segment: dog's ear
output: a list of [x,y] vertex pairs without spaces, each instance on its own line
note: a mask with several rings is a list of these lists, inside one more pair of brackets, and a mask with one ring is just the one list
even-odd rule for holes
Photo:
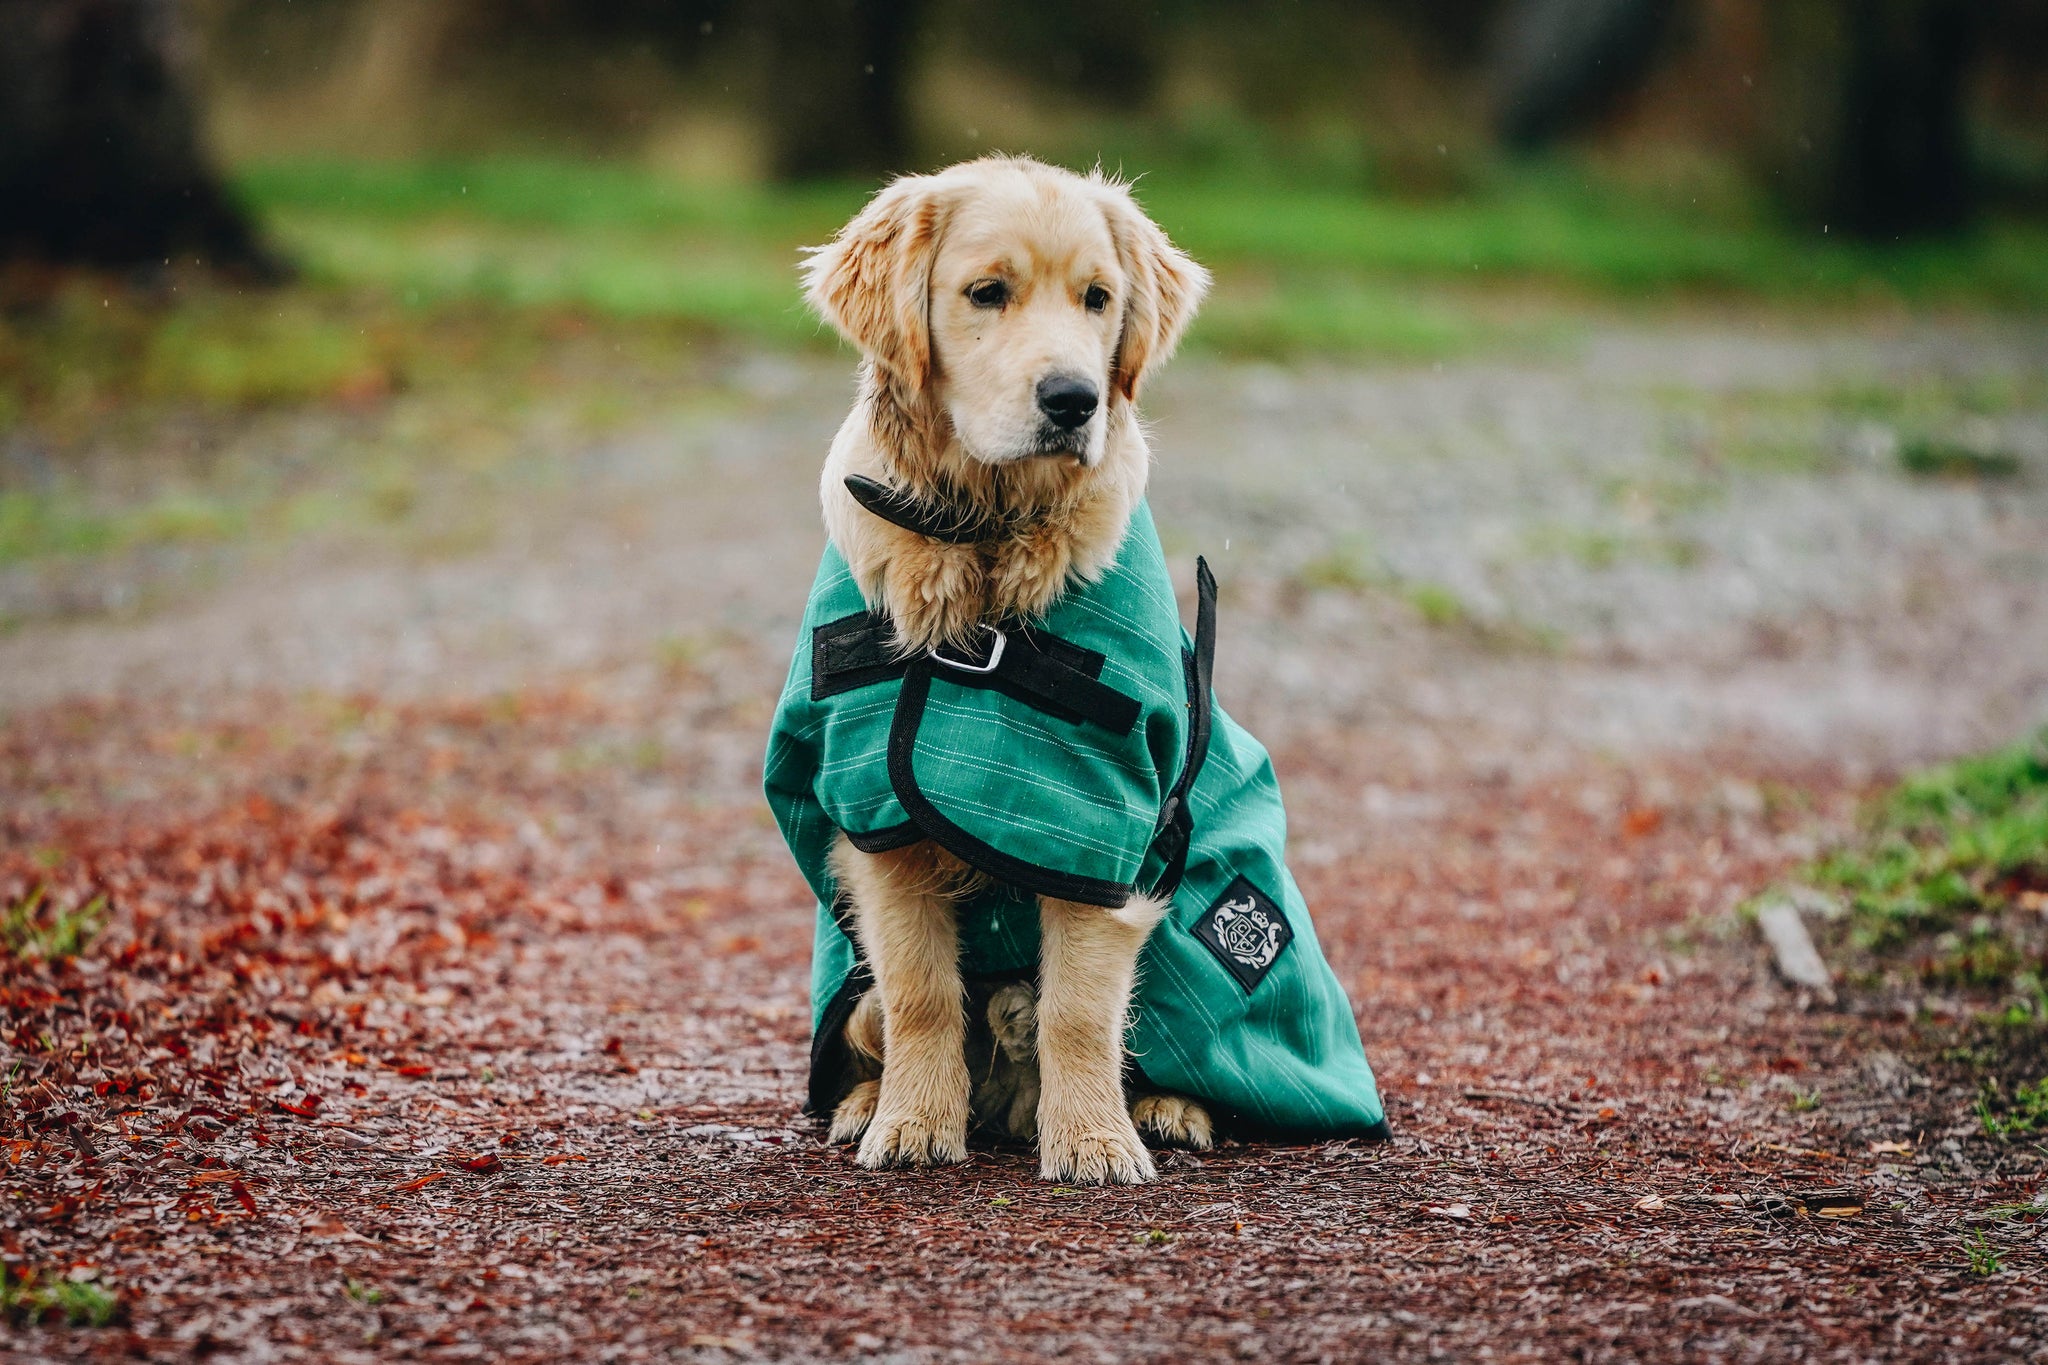
[[1135,401],[1141,379],[1149,367],[1163,363],[1171,355],[1210,285],[1209,273],[1171,243],[1162,230],[1142,212],[1122,185],[1105,185],[1104,207],[1126,282],[1121,332],[1113,364],[1112,388],[1127,401]]
[[818,313],[868,358],[901,393],[921,393],[931,380],[932,361],[929,319],[930,278],[950,201],[937,176],[905,176],[890,183],[826,246],[812,249],[803,267],[806,299]]

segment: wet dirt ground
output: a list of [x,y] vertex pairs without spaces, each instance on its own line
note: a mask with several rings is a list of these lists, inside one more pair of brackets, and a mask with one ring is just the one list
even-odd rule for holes
[[[1858,799],[1899,766],[2004,740],[2048,712],[2048,334],[1934,322],[1851,334],[1683,326],[1598,337],[1566,356],[1369,370],[1184,363],[1153,395],[1154,507],[1179,577],[1204,552],[1224,582],[1220,699],[1274,749],[1292,815],[1291,857],[1386,1091],[1395,1141],[1170,1155],[1154,1187],[1094,1192],[1039,1184],[1027,1153],[991,1150],[942,1173],[863,1173],[801,1117],[810,907],[757,794],[759,751],[818,547],[814,471],[849,390],[843,364],[737,352],[701,360],[700,388],[601,432],[533,431],[555,476],[489,495],[491,535],[458,554],[235,548],[198,561],[12,568],[0,586],[19,624],[0,640],[0,892],[109,903],[105,931],[75,961],[4,966],[7,1123],[0,1257],[106,1288],[121,1307],[107,1328],[8,1325],[6,1358],[935,1360],[1452,1359],[2023,1359],[2048,1349],[2048,1261],[2036,1236],[2042,1153],[1984,1137],[1953,1020],[1807,1002],[1777,983],[1735,908],[1851,827]],[[2017,475],[1917,478],[1900,453],[1935,436],[2013,452]],[[83,609],[148,586],[148,611]],[[293,415],[223,438],[274,443]]]

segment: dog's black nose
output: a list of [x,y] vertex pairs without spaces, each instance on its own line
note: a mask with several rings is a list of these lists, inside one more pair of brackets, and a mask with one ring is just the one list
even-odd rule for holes
[[1041,380],[1036,389],[1037,404],[1048,420],[1063,430],[1073,431],[1087,423],[1098,407],[1098,391],[1094,384],[1084,379],[1054,374]]

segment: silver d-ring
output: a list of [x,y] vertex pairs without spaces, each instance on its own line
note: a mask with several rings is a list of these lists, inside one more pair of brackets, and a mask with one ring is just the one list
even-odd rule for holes
[[994,638],[986,664],[976,664],[956,659],[943,654],[939,646],[933,646],[929,651],[929,656],[934,662],[962,672],[976,674],[991,674],[996,670],[1003,656],[1008,638],[1003,630],[982,623],[981,627]]

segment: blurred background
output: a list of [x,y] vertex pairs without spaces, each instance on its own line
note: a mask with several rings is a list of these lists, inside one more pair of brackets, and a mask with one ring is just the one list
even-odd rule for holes
[[[2026,529],[2044,454],[2043,318],[2048,316],[2048,7],[2023,0],[1495,0],[972,4],[921,0],[0,0],[0,649],[15,704],[130,686],[498,687],[550,668],[667,667],[738,639],[779,654],[815,550],[814,466],[846,402],[850,358],[799,304],[793,268],[887,177],[998,149],[1114,171],[1219,281],[1181,363],[1157,390],[1163,525],[1231,565],[1258,641],[1257,697],[1310,697],[1318,724],[1430,706],[1498,713],[1485,687],[1453,706],[1431,675],[1573,667],[1638,669],[1634,708],[1546,700],[1528,726],[1577,733],[1642,711],[1659,737],[1760,726],[1826,747],[1841,735],[1812,717],[1813,676],[1763,695],[1727,667],[1817,668],[1861,732],[1936,750],[2012,730],[2041,695],[2003,603],[2036,590]],[[1969,637],[1999,653],[1970,699],[1899,680],[1897,656],[1934,670]],[[1341,686],[1317,660],[1332,632],[1383,643]],[[1941,645],[1891,641],[1934,603]]]

